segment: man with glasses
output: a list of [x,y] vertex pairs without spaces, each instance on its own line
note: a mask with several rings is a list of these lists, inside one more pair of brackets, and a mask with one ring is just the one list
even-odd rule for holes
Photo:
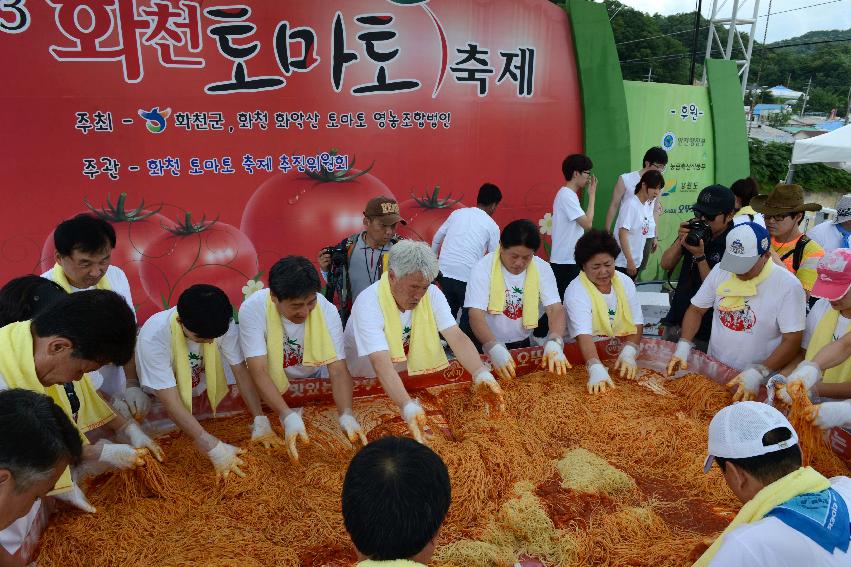
[[[606,216],[606,228],[611,229],[613,220],[620,216],[620,211],[626,203],[633,195],[635,189],[644,173],[652,169],[664,174],[668,161],[667,151],[660,147],[652,147],[645,152],[641,170],[621,174],[616,183]],[[661,204],[659,199],[652,199],[646,204],[650,213],[650,230],[646,238],[642,264],[639,267],[637,276],[644,268],[650,255],[655,251],[657,244],[655,228],[657,221],[662,212]]]
[[[692,298],[696,293],[712,268],[721,261],[725,248],[726,235],[734,226],[733,217],[735,213],[735,197],[731,190],[721,185],[713,185],[702,189],[693,208],[696,218],[707,224],[712,231],[709,240],[700,239],[695,246],[685,240],[690,231],[685,222],[680,225],[678,236],[661,257],[661,268],[667,271],[673,271],[682,260],[682,267],[678,283],[672,299],[669,312],[662,320],[664,339],[673,342],[679,341],[683,318]],[[696,347],[703,352],[707,351],[712,323],[712,309],[704,314],[694,341]]]
[[765,217],[767,228],[771,236],[772,260],[797,276],[809,298],[817,276],[816,270],[819,259],[824,256],[824,250],[819,244],[802,233],[799,226],[804,217],[806,211],[818,211],[823,207],[816,203],[804,203],[803,188],[799,185],[778,184],[768,195],[760,195],[753,198],[751,204],[755,211],[762,213]]

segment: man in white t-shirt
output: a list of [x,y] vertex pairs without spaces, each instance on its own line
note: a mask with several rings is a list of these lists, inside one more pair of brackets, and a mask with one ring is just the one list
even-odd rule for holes
[[344,333],[344,340],[348,366],[352,376],[377,377],[389,398],[395,402],[413,435],[419,441],[423,440],[422,430],[426,423],[425,413],[419,403],[411,399],[399,374],[406,369],[409,375],[439,371],[449,365],[439,340],[441,334],[459,362],[473,377],[473,384],[500,409],[504,407],[501,388],[483,363],[471,340],[459,329],[442,292],[432,283],[439,271],[437,258],[426,243],[403,240],[390,249],[388,270],[379,281],[369,287],[356,299]]
[[[537,226],[529,220],[517,220],[508,224],[502,232],[499,249],[487,255],[475,265],[467,289],[464,306],[468,310],[470,326],[473,336],[490,358],[492,365],[500,377],[507,378],[515,375],[515,364],[509,350],[530,346],[530,339],[539,317],[524,317],[525,309],[532,309],[539,314],[546,313],[549,321],[549,334],[545,348],[545,356],[553,359],[552,368],[559,374],[567,370],[568,364],[563,352],[563,337],[566,331],[565,318],[552,269],[545,261],[534,255],[542,242]],[[497,261],[500,279],[498,289],[505,291],[497,309],[493,309],[494,298],[491,293],[498,293],[492,282]],[[537,289],[537,296],[529,298],[525,295],[530,284]],[[534,305],[527,304],[527,300],[532,301]],[[537,282],[529,281],[533,276]]]
[[[55,281],[69,293],[95,288],[112,290],[121,295],[135,312],[129,282],[124,272],[118,267],[110,264],[112,252],[116,244],[116,233],[111,224],[95,215],[80,214],[59,224],[53,233],[56,263],[53,268],[45,272],[42,277]],[[102,384],[97,388],[112,400],[113,407],[126,418],[132,417],[141,420],[150,409],[150,398],[140,389],[134,358],[123,367],[108,365],[101,368],[93,379],[102,378]]]
[[225,293],[217,287],[204,284],[195,284],[181,293],[176,307],[153,315],[142,326],[136,348],[137,365],[142,386],[155,394],[179,429],[194,441],[196,448],[211,460],[217,476],[227,478],[230,472],[244,476],[239,467],[244,464],[238,456],[243,450],[225,443],[206,432],[192,412],[193,399],[206,394],[213,412],[228,392],[228,385],[235,382],[242,398],[254,418],[251,441],[267,447],[282,446],[284,442],[273,432],[268,418],[263,415],[258,394],[244,364],[239,344],[239,331],[232,318],[232,307]]
[[727,247],[720,263],[713,268],[693,298],[683,320],[681,337],[668,367],[669,375],[679,368],[687,368],[687,358],[693,346],[691,342],[699,328],[703,314],[710,308],[714,309],[708,355],[733,368],[743,370],[728,385],[739,387],[733,399],[754,399],[760,387],[770,375],[783,369],[798,353],[805,324],[805,297],[802,286],[795,276],[771,261],[770,239],[766,229],[750,221],[737,226],[729,232],[726,239]]
[[[642,161],[642,169],[622,174],[618,179],[615,185],[607,213],[605,226],[608,231],[613,225],[613,220],[617,225],[617,216],[627,200],[633,196],[635,189],[644,173],[652,169],[664,174],[668,161],[668,154],[662,147],[651,147],[646,151]],[[662,212],[661,200],[657,198],[646,202],[651,219],[648,229],[647,237],[644,244],[643,262],[638,268],[638,274],[646,267],[646,260],[655,250],[657,246],[656,233],[656,223]]]
[[725,407],[714,416],[709,426],[708,453],[703,472],[708,472],[714,463],[718,465],[729,488],[743,504],[741,510],[715,542],[695,563],[696,567],[758,567],[851,566],[849,516],[848,508],[851,503],[851,478],[840,476],[829,480],[810,467],[802,467],[802,457],[797,435],[791,424],[779,411],[768,405],[752,401],[745,401]]
[[[298,256],[288,256],[275,263],[269,273],[269,289],[253,293],[239,309],[239,337],[249,372],[262,398],[278,414],[285,431],[285,435],[291,457],[297,461],[296,438],[308,439],[305,427],[299,413],[288,406],[281,395],[288,386],[289,380],[303,378],[330,378],[334,399],[337,405],[340,426],[352,443],[361,442],[366,445],[366,438],[352,411],[353,382],[346,366],[342,324],[336,307],[321,295],[319,275],[309,260]],[[324,339],[327,351],[323,356],[317,347]],[[273,359],[280,365],[280,369],[269,368]],[[283,346],[271,345],[269,341],[278,339]],[[269,317],[277,317],[280,321],[279,327]],[[277,349],[270,357],[270,349]],[[270,334],[270,323],[275,324]]]
[[[557,193],[553,203],[552,226],[552,248],[550,256],[550,263],[556,279],[559,300],[563,297],[564,291],[572,280],[578,276],[580,269],[575,260],[574,253],[577,240],[592,226],[594,214],[597,182],[596,177],[591,174],[593,164],[590,158],[583,154],[574,154],[566,157],[562,164],[562,172],[566,183]],[[580,207],[579,192],[587,186],[588,200],[587,213]]]
[[463,306],[466,289],[472,267],[486,254],[495,251],[499,244],[499,226],[491,219],[502,198],[501,192],[495,184],[485,183],[479,190],[476,207],[467,207],[453,211],[436,233],[431,244],[434,252],[439,254],[440,275],[438,281],[450,307],[452,314],[456,316]]
[[836,208],[836,218],[831,222],[822,222],[811,229],[807,232],[807,236],[821,245],[825,252],[838,248],[851,248],[851,193],[842,196],[837,203]]

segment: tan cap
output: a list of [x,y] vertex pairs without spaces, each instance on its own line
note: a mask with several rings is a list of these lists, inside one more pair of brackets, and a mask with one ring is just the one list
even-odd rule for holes
[[400,210],[397,201],[389,197],[383,196],[379,196],[369,200],[364,211],[364,215],[369,218],[380,218],[393,224],[400,221],[404,226],[406,223],[400,214]]

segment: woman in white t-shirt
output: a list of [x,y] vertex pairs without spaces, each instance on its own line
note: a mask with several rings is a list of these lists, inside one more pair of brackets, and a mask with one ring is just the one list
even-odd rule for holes
[[297,460],[296,438],[300,436],[305,440],[307,435],[299,413],[291,409],[280,395],[288,389],[290,379],[311,378],[330,378],[334,400],[337,405],[340,426],[352,443],[360,442],[366,445],[366,438],[352,411],[353,382],[346,365],[342,322],[336,307],[318,292],[321,286],[318,272],[308,259],[300,256],[288,256],[275,263],[269,273],[269,289],[256,292],[244,301],[239,310],[239,338],[249,371],[260,394],[269,406],[279,415],[292,458]]
[[[192,412],[193,400],[206,394],[213,412],[229,391],[228,385],[235,382],[242,398],[254,418],[251,441],[267,447],[280,446],[284,443],[273,431],[267,417],[263,415],[259,398],[244,363],[239,344],[238,330],[232,318],[232,307],[225,293],[216,286],[196,283],[179,296],[177,307],[155,314],[146,321],[139,334],[135,351],[137,367],[142,387],[154,393],[179,429],[193,440],[197,448],[210,459],[218,476],[226,477],[232,472],[240,476],[245,476],[239,467],[244,464],[238,455],[244,453],[242,449],[223,442],[206,432]],[[233,373],[229,376],[226,367]]]
[[595,340],[608,340],[620,336],[623,346],[613,369],[619,370],[622,378],[634,378],[637,371],[636,359],[643,330],[643,317],[635,286],[631,279],[615,269],[615,259],[621,251],[612,235],[602,230],[591,230],[578,240],[576,247],[576,258],[582,269],[580,276],[569,285],[564,295],[564,308],[567,313],[569,336],[577,342],[589,372],[588,389],[590,393],[602,392],[614,385],[606,367],[599,360]]
[[517,220],[508,224],[501,233],[499,249],[487,255],[474,266],[467,288],[464,305],[468,312],[472,335],[488,355],[494,368],[502,378],[515,376],[515,364],[509,350],[529,346],[532,333],[537,326],[540,315],[547,314],[549,322],[549,334],[544,353],[548,365],[560,375],[569,367],[563,351],[563,337],[565,333],[565,320],[553,271],[548,263],[534,255],[542,242],[537,226],[529,220]]
[[634,279],[643,260],[645,240],[649,237],[653,218],[653,204],[660,194],[665,182],[663,176],[659,171],[651,169],[644,173],[634,190],[634,197],[627,200],[621,209],[615,229],[621,252],[615,260],[615,265],[617,269]]

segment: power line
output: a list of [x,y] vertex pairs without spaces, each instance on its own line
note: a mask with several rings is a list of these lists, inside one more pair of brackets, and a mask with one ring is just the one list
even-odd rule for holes
[[787,44],[765,46],[764,49],[778,49],[790,47],[806,46],[811,45],[823,44],[841,42],[851,41],[851,37],[846,38],[840,38],[825,40]]
[[823,2],[800,7],[771,13],[758,16],[758,18],[762,18],[802,10],[830,4],[837,3],[845,0],[830,0]]
[[[693,29],[688,29],[670,33],[654,36],[621,42],[616,44],[616,46],[624,45],[633,43],[643,41],[660,38],[668,37],[685,33],[693,32]],[[708,29],[709,26],[699,27],[700,30]]]

